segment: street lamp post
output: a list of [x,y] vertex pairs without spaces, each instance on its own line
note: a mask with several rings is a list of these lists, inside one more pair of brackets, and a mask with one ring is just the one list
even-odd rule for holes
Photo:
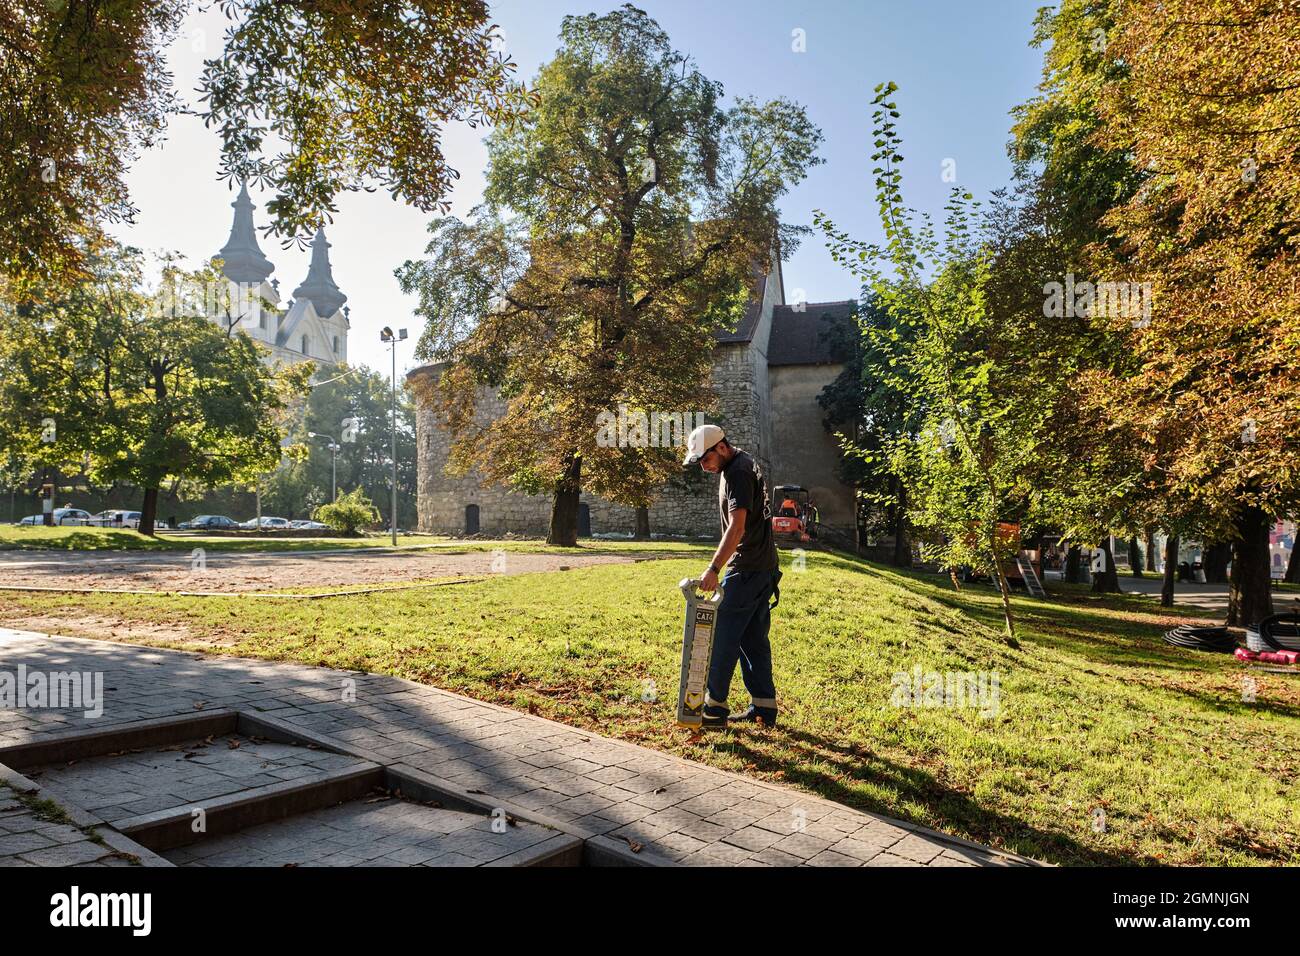
[[385,326],[381,331],[381,342],[389,343],[392,361],[391,396],[391,455],[392,465],[390,519],[391,539],[392,544],[395,548],[397,544],[396,516],[397,504],[396,398],[396,370],[395,351],[396,343],[407,339],[407,329],[399,329],[396,336],[391,328]]
[[320,433],[309,432],[309,438],[324,438],[328,439],[330,443],[329,448],[332,453],[332,484],[331,488],[332,492],[331,499],[332,502],[337,500],[337,484],[336,479],[337,453],[339,446],[336,440],[331,436]]

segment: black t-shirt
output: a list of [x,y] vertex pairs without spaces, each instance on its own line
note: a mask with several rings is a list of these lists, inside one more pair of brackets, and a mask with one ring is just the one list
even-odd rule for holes
[[722,471],[719,487],[719,501],[722,532],[726,532],[731,511],[742,508],[746,510],[745,527],[737,549],[728,562],[728,568],[738,571],[773,570],[780,566],[771,528],[771,511],[767,485],[760,466],[744,451],[738,450],[733,459]]

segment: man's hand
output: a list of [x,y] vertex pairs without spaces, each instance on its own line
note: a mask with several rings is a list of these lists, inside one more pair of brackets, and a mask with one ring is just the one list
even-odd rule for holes
[[700,580],[700,586],[702,591],[713,592],[717,590],[719,582],[717,573],[710,567],[703,575]]

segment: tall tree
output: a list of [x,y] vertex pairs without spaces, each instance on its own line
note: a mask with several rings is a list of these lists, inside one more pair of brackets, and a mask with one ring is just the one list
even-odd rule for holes
[[879,85],[872,100],[876,197],[887,242],[884,248],[850,238],[820,212],[815,214],[834,259],[864,281],[892,317],[884,327],[864,326],[864,333],[898,356],[883,372],[897,391],[907,395],[919,425],[914,435],[901,435],[891,443],[892,468],[905,480],[914,525],[926,536],[924,549],[947,567],[969,566],[989,574],[999,586],[1008,640],[1014,640],[1014,623],[1004,565],[1020,548],[1019,536],[1007,527],[1021,517],[1027,496],[1025,477],[1034,456],[1042,413],[1037,404],[1013,400],[1012,376],[999,363],[995,340],[1006,331],[990,300],[991,276],[1000,249],[994,237],[980,229],[971,195],[955,189],[949,200],[943,238],[939,237],[927,218],[917,225],[903,202],[900,141],[893,82]]
[[[387,515],[392,475],[390,424],[390,385],[387,377],[364,366],[333,370],[329,379],[313,385],[307,398],[296,409],[288,429],[288,439],[306,453],[286,459],[263,486],[263,506],[271,513],[292,517],[308,515],[316,506],[329,502],[335,477],[339,494],[359,489]],[[398,527],[411,527],[415,525],[417,489],[414,406],[408,391],[398,388],[397,439],[399,504]],[[330,451],[330,438],[339,444],[336,455]]]
[[[52,288],[22,305],[0,300],[0,438],[32,467],[83,468],[96,484],[124,480],[144,490],[139,533],[152,535],[160,488],[168,481],[185,478],[207,486],[245,480],[273,466],[280,456],[281,416],[289,398],[305,389],[311,364],[275,371],[263,363],[264,352],[240,328],[241,315],[232,313],[229,286],[213,265],[186,274],[173,263],[164,268],[161,292],[151,295],[140,286],[141,263],[138,251],[100,240],[83,256],[93,276],[63,294]],[[212,290],[198,300],[175,294],[177,288]],[[218,322],[206,309],[216,306]]]
[[[1039,483],[1055,521],[1072,544],[1099,546],[1114,533],[1132,535],[1146,530],[1171,507],[1160,495],[1160,483],[1136,451],[1138,439],[1095,404],[1092,393],[1101,387],[1093,373],[1122,378],[1134,373],[1136,366],[1126,337],[1093,308],[1093,285],[1125,255],[1105,214],[1135,194],[1149,175],[1122,146],[1099,144],[1100,102],[1107,87],[1127,78],[1127,64],[1108,53],[1119,5],[1115,0],[1066,0],[1038,11],[1031,45],[1044,49],[1042,78],[1036,96],[1015,108],[1010,150],[1019,186],[1040,224],[1040,243],[1030,247],[1038,266],[1034,273],[1043,292],[1055,289],[1055,321],[1028,324],[1036,336],[1034,380],[1060,382],[1048,424],[1054,440],[1041,450]],[[1118,578],[1108,571],[1093,578],[1094,591],[1119,590]],[[1070,571],[1078,567],[1078,551],[1071,547]],[[1078,287],[1088,292],[1078,297],[1061,291]]]
[[[513,64],[499,52],[484,0],[218,0],[229,24],[220,53],[205,61],[196,111],[222,140],[221,175],[259,181],[279,194],[268,205],[275,233],[303,238],[330,212],[339,193],[378,185],[422,210],[446,209],[446,195],[455,176],[441,148],[441,129],[449,121],[480,123],[512,114],[528,102],[527,94],[512,78]],[[163,135],[168,117],[191,108],[174,92],[165,54],[187,12],[211,5],[201,0],[9,0],[0,7],[0,147],[6,159],[0,170],[0,280],[19,284],[76,276],[87,232],[109,222],[131,221],[134,211],[122,177],[136,155]]]
[[1295,387],[1294,363],[1300,338],[1300,181],[1292,174],[1300,160],[1300,58],[1300,30],[1292,5],[1271,0],[1138,0],[1124,5],[1107,53],[1125,67],[1125,77],[1101,90],[1098,145],[1127,152],[1150,176],[1143,188],[1104,218],[1125,252],[1116,274],[1153,284],[1155,306],[1151,322],[1125,331],[1137,363],[1136,375],[1112,376],[1097,392],[1114,421],[1131,424],[1169,493],[1184,501],[1208,540],[1234,542],[1229,624],[1251,624],[1271,612],[1267,536],[1273,518],[1293,511],[1300,496],[1300,394]]
[[[405,291],[417,293],[428,324],[417,351],[424,357],[449,361],[434,387],[451,434],[453,467],[477,466],[486,479],[553,496],[550,542],[575,545],[580,489],[633,506],[644,506],[681,467],[676,451],[639,442],[612,445],[603,439],[597,416],[620,408],[677,413],[708,409],[714,400],[708,381],[714,332],[734,325],[753,290],[755,268],[765,269],[778,242],[791,249],[797,233],[776,226],[776,201],[814,165],[821,135],[797,105],[781,98],[764,104],[743,98],[724,110],[721,85],[707,79],[647,14],[628,4],[608,14],[565,17],[559,51],[536,77],[539,108],[489,135],[486,202],[470,222],[435,222],[427,260],[408,263],[397,273]],[[505,414],[490,422],[475,420],[475,406],[487,385],[498,388]]]

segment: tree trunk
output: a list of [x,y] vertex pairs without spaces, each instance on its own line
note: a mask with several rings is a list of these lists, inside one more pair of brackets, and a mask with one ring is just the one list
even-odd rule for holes
[[651,534],[648,507],[638,506],[635,510],[635,521],[634,540],[651,540]]
[[1174,603],[1174,597],[1179,547],[1179,540],[1177,535],[1169,534],[1166,541],[1163,578],[1160,603],[1162,607],[1172,607]]
[[1230,542],[1223,542],[1214,544],[1206,548],[1203,555],[1202,563],[1207,583],[1228,583],[1228,564],[1232,554],[1232,546]]
[[1104,558],[1104,569],[1099,573],[1094,573],[1091,591],[1095,593],[1122,593],[1111,548],[1110,537],[1108,536],[1102,539],[1102,550]]
[[1014,620],[1009,597],[1009,585],[1001,563],[997,542],[996,532],[997,524],[992,523],[992,532],[988,534],[987,541],[990,549],[989,553],[1002,600],[1006,635],[1009,643],[1015,644]]
[[1128,553],[1131,572],[1131,576],[1135,578],[1143,578],[1142,563],[1142,557],[1137,537],[1133,536],[1128,539]]
[[1242,510],[1237,526],[1238,536],[1233,543],[1233,558],[1229,592],[1228,625],[1246,627],[1255,624],[1273,613],[1272,597],[1270,592],[1269,531],[1273,521],[1267,513],[1257,507],[1249,506]]
[[1009,641],[1014,643],[1015,639],[1014,620],[1009,598],[1009,584],[1001,566],[996,569],[1004,616],[1006,635]]
[[1156,532],[1154,528],[1148,530],[1146,537],[1146,549],[1145,570],[1153,573],[1157,571],[1156,552]]
[[581,458],[575,453],[570,453],[567,459],[567,465],[565,473],[557,483],[555,488],[549,534],[546,540],[546,544],[567,547],[577,547],[578,516],[581,481]]
[[145,489],[141,510],[141,516],[138,528],[138,532],[143,535],[152,536],[154,531],[159,493],[158,487],[150,487]]
[[1079,546],[1073,544],[1068,548],[1064,571],[1064,580],[1069,583],[1079,583],[1081,575],[1081,552]]
[[1284,578],[1285,583],[1300,584],[1300,535],[1297,535],[1294,541]]
[[899,482],[894,510],[894,535],[893,566],[910,568],[912,564],[912,550],[907,521],[905,491]]

